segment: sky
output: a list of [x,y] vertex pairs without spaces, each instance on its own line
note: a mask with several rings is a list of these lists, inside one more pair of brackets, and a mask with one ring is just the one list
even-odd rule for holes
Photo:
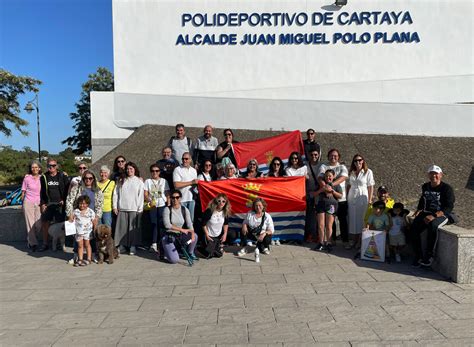
[[[88,75],[95,72],[98,67],[106,67],[113,73],[112,0],[0,0],[0,67],[16,75],[29,76],[43,81],[39,94],[41,149],[54,154],[64,150],[67,146],[61,144],[61,141],[74,134],[73,123],[69,117],[70,113],[75,111],[75,103],[80,100],[81,86],[88,79]],[[11,145],[15,150],[28,146],[36,151],[38,147],[37,140],[36,111],[29,114],[23,110],[20,116],[30,122],[27,129],[30,134],[26,138],[14,129],[10,138],[0,134],[0,145]],[[19,98],[22,111],[27,102],[35,97],[32,92]]]

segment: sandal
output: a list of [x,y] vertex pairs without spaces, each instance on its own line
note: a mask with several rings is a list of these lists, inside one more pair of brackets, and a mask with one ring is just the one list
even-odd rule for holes
[[82,262],[78,261],[76,262],[75,262],[73,266],[76,267],[82,266],[80,265],[81,263]]
[[87,260],[83,260],[82,263],[81,261],[79,266],[83,267],[88,265],[88,261]]

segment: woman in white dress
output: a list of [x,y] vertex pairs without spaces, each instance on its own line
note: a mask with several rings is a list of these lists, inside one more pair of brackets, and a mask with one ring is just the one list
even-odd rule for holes
[[353,158],[349,172],[349,177],[348,184],[346,185],[348,208],[348,214],[349,234],[351,234],[353,238],[352,246],[358,246],[362,230],[364,227],[364,216],[367,209],[368,205],[372,203],[375,182],[373,176],[372,170],[369,169],[367,164],[364,159],[360,154],[356,154]]

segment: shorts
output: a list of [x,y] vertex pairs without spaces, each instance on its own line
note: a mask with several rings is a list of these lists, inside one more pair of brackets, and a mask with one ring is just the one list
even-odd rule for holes
[[52,222],[56,223],[64,221],[64,215],[62,211],[62,206],[58,204],[49,204],[41,217],[41,220],[47,222]]
[[83,240],[88,240],[86,241],[90,240],[91,236],[92,233],[87,233],[83,234],[76,234],[75,238],[77,243],[78,242],[79,242]]
[[392,246],[402,246],[406,245],[405,236],[401,231],[400,233],[393,235],[389,234],[389,245]]
[[337,207],[338,207],[337,203],[335,203],[321,200],[317,202],[316,207],[316,213],[320,214],[321,213],[326,213],[331,215],[335,215],[337,211]]

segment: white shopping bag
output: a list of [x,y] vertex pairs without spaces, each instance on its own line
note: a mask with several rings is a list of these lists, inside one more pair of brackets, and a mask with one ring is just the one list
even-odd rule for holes
[[384,231],[369,230],[365,229],[362,231],[361,252],[361,259],[366,260],[381,262],[385,262],[385,253],[386,235]]
[[65,221],[64,224],[65,234],[66,236],[75,235],[76,233],[76,229],[75,222],[73,222]]

